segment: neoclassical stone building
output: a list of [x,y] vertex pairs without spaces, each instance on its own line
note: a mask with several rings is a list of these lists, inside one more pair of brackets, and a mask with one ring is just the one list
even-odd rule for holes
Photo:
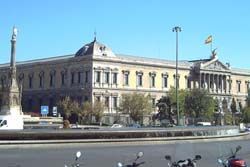
[[[40,112],[40,105],[48,105],[51,114],[53,106],[56,106],[57,101],[66,96],[70,96],[73,99],[79,102],[101,100],[108,108],[105,114],[110,115],[116,113],[116,108],[119,104],[119,99],[123,93],[141,92],[146,93],[151,95],[153,104],[162,96],[166,94],[171,86],[175,86],[175,61],[159,59],[131,56],[113,53],[111,49],[95,40],[85,45],[74,54],[70,55],[26,61],[17,63],[17,80],[21,86],[22,92],[22,104],[24,112]],[[247,94],[250,84],[250,70],[232,68],[229,64],[225,64],[219,61],[217,55],[212,55],[211,58],[191,61],[179,61],[178,83],[180,89],[189,89],[196,88],[207,89],[211,95],[218,99],[219,103],[225,102],[229,108],[232,98],[235,98],[239,107],[240,102],[244,107]],[[0,84],[3,88],[8,78],[9,64],[0,64]],[[111,122],[110,117],[106,117],[105,122]]]

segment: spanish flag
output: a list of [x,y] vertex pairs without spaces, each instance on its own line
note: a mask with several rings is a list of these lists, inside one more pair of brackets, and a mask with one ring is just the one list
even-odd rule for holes
[[208,44],[212,42],[212,35],[208,36],[206,40],[205,39],[205,44]]

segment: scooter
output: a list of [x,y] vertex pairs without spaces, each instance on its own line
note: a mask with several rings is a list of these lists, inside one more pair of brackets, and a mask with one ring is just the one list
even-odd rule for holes
[[132,163],[132,164],[125,165],[120,162],[117,163],[117,167],[138,167],[146,162],[137,162],[138,159],[142,157],[143,157],[144,153],[143,152],[139,152],[138,154],[137,152],[137,157],[136,158]]
[[169,161],[168,163],[168,167],[195,167],[197,166],[196,162],[197,164],[197,161],[201,159],[201,155],[196,155],[195,158],[191,159],[188,159],[176,161],[172,161],[172,159],[170,155],[167,155],[166,154],[165,159]]
[[218,163],[222,165],[220,166],[227,167],[247,167],[246,161],[240,158],[236,158],[236,155],[239,150],[241,150],[242,147],[241,146],[237,146],[234,152],[231,148],[231,154],[228,158],[222,159],[223,158],[218,158]]
[[[79,151],[77,151],[75,155],[75,159],[74,163],[71,164],[70,167],[80,167],[80,165],[78,161],[78,160],[81,156],[81,152]],[[64,167],[68,167],[65,163]]]

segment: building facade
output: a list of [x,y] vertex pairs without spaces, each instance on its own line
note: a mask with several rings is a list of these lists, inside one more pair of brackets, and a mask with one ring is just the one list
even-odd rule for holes
[[[48,105],[50,114],[52,114],[52,108],[56,105],[58,101],[66,96],[69,96],[80,103],[87,101],[95,102],[95,100],[102,101],[108,108],[105,114],[111,115],[116,113],[116,109],[119,104],[119,99],[123,93],[131,93],[136,92],[150,94],[152,98],[152,103],[155,104],[157,100],[167,93],[171,86],[178,84],[180,89],[190,89],[197,88],[206,89],[212,96],[218,100],[220,104],[225,103],[230,109],[232,98],[236,98],[237,106],[245,106],[245,101],[250,84],[250,70],[233,68],[228,64],[221,63],[216,55],[211,55],[211,58],[192,61],[179,61],[178,79],[178,83],[175,83],[176,79],[175,71],[176,71],[175,61],[159,59],[147,58],[118,54],[114,54],[110,48],[100,43],[94,39],[94,41],[85,45],[76,52],[76,54],[49,58],[26,61],[17,63],[17,80],[22,90],[22,106],[24,112],[40,112],[40,105]],[[7,84],[9,64],[0,64],[0,84],[2,88]],[[112,122],[108,116],[104,122]],[[3,100],[0,92],[0,103]]]

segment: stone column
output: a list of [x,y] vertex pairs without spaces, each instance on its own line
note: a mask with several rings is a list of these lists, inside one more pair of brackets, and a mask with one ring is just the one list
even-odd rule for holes
[[227,75],[225,75],[224,78],[224,93],[227,93]]
[[104,73],[101,69],[100,71],[100,81],[99,85],[103,85],[104,77],[103,79],[104,75],[103,76]]
[[203,73],[203,89],[206,89],[206,75],[207,74]]
[[105,70],[101,70],[100,73],[100,82],[102,86],[104,86],[105,76]]
[[211,74],[211,81],[212,79],[211,84],[211,89],[213,93],[214,91],[214,74]]
[[227,86],[226,81],[226,75],[224,75],[224,93],[226,93]]
[[219,91],[219,74],[217,74],[216,89],[217,94]]
[[201,73],[199,73],[199,88],[201,88]]
[[226,93],[229,93],[229,75],[226,75]]
[[224,75],[221,75],[221,93],[224,93]]
[[112,83],[112,73],[110,69],[109,73],[109,77],[108,82],[109,80],[108,85],[109,88]]
[[210,82],[211,77],[210,79],[211,76],[209,72],[208,77],[208,92],[210,92],[210,87],[211,89],[210,85],[211,86],[210,84],[211,80]]
[[231,76],[229,76],[229,93],[231,93],[232,83]]

